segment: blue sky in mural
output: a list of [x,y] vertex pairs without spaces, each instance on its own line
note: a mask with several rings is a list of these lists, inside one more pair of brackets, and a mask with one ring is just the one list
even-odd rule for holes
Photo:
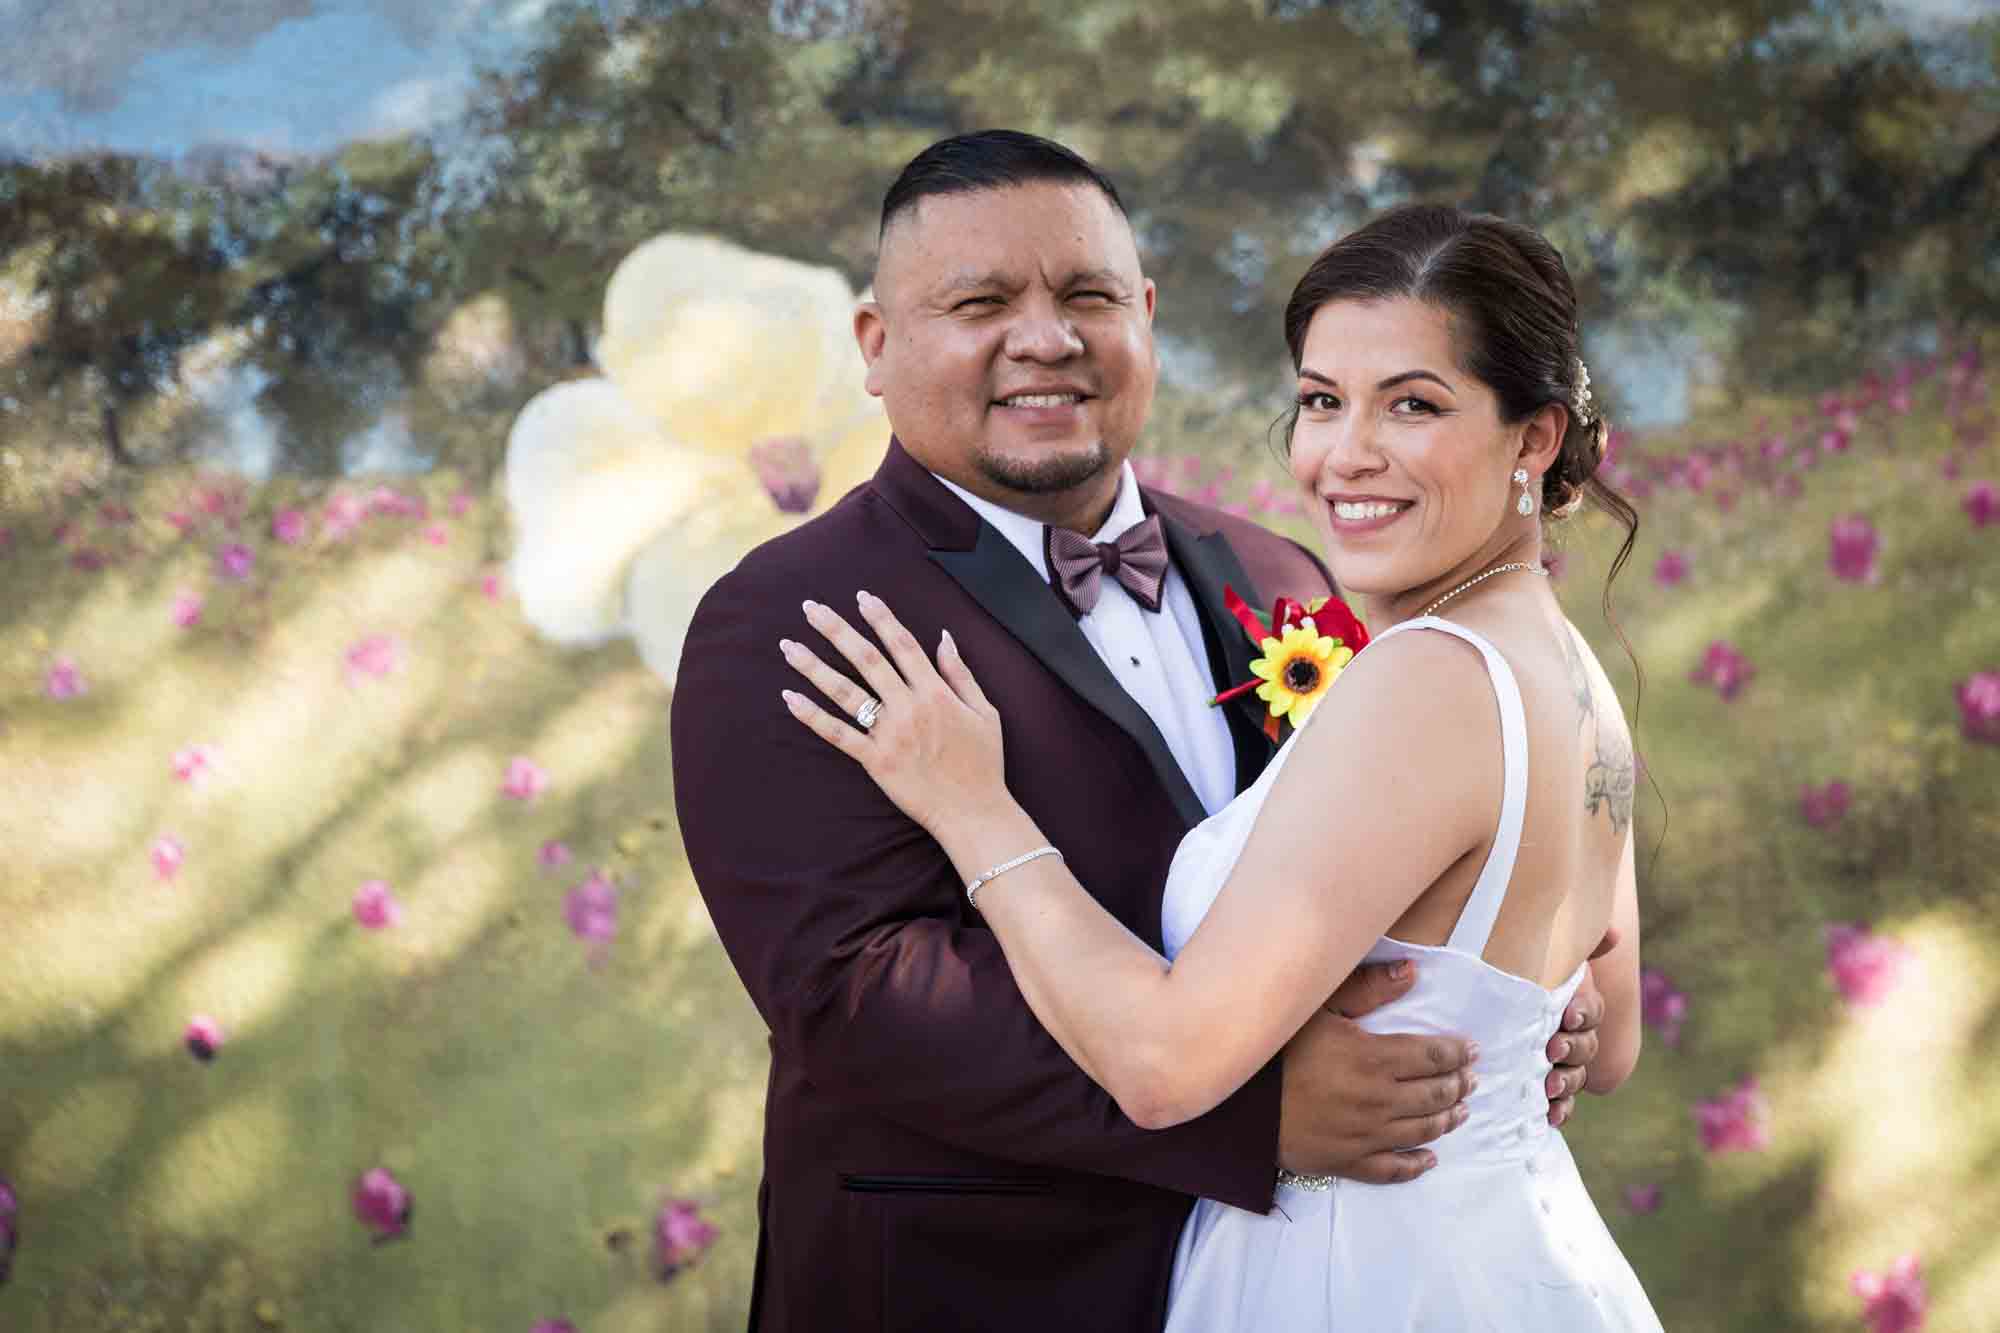
[[[344,0],[314,5],[238,5],[234,15],[199,0],[153,0],[147,22],[120,33],[115,24],[132,17],[133,0],[97,0],[47,7],[41,15],[8,17],[6,0],[0,0],[0,149],[34,157],[106,149],[174,156],[195,145],[235,143],[283,153],[318,153],[352,140],[423,129],[449,117],[461,106],[477,67],[507,63],[536,35],[552,0],[472,0],[422,5],[382,0]],[[68,11],[59,28],[55,10]]]

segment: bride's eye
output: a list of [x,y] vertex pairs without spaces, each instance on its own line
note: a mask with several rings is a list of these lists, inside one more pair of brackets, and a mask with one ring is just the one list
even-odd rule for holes
[[1322,412],[1335,410],[1339,405],[1339,400],[1332,394],[1322,391],[1304,391],[1295,396],[1298,406],[1309,411]]

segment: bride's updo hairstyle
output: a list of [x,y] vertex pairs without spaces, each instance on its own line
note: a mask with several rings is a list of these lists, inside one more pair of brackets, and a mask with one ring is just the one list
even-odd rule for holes
[[[1610,585],[1634,549],[1639,517],[1629,501],[1598,476],[1609,426],[1591,402],[1579,347],[1574,287],[1559,252],[1533,229],[1495,216],[1440,205],[1409,204],[1388,211],[1324,250],[1299,281],[1285,309],[1285,333],[1295,370],[1300,366],[1309,323],[1321,306],[1338,301],[1419,300],[1447,314],[1460,367],[1494,392],[1503,421],[1517,424],[1548,403],[1563,404],[1570,416],[1558,457],[1542,478],[1542,510],[1549,518],[1566,518],[1587,500],[1617,521],[1627,533],[1606,577],[1604,611],[1610,618]],[[1284,419],[1284,440],[1288,451],[1297,417],[1296,407]]]

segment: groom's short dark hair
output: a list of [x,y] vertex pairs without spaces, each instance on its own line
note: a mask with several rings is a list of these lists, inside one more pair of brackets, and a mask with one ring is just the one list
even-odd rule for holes
[[1086,185],[1096,188],[1124,215],[1125,205],[1109,179],[1082,156],[1054,141],[1019,131],[991,129],[954,136],[930,145],[907,164],[884,196],[878,238],[898,215],[915,208],[922,198],[1047,182]]

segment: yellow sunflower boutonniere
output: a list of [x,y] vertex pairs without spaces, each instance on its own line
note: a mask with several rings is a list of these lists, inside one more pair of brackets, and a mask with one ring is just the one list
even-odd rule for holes
[[1225,603],[1263,653],[1248,666],[1256,678],[1218,694],[1211,704],[1219,705],[1252,690],[1268,705],[1264,731],[1274,742],[1279,739],[1280,720],[1289,722],[1294,731],[1304,725],[1334,680],[1368,640],[1367,631],[1340,598],[1322,597],[1304,605],[1291,598],[1278,598],[1268,631],[1254,611],[1230,588],[1225,588]]

